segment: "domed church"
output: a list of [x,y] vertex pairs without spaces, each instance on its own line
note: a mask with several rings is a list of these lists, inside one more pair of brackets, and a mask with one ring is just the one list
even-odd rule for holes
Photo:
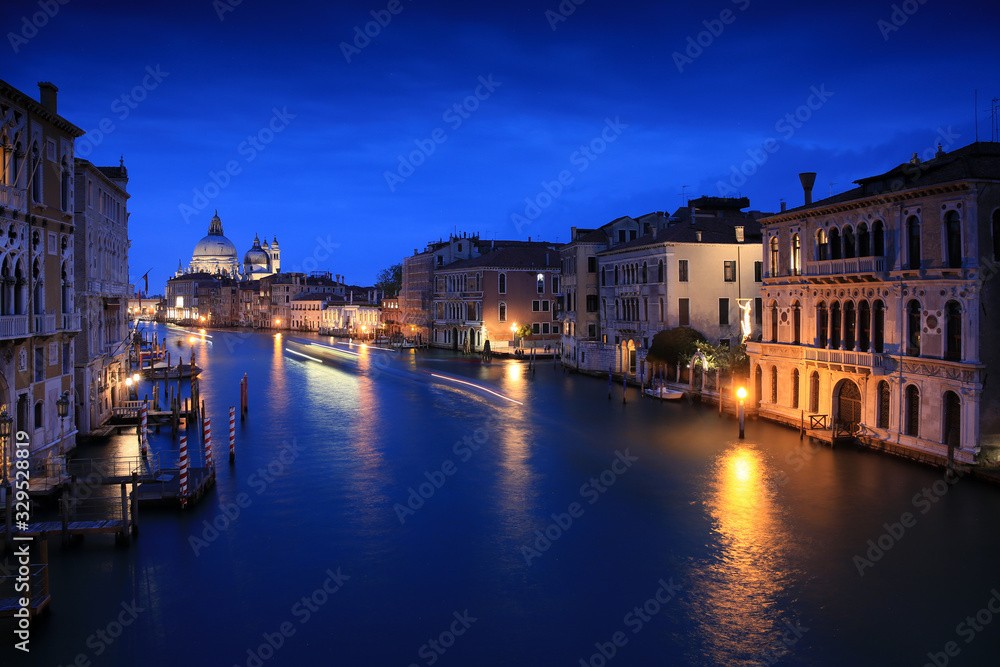
[[208,232],[195,246],[189,267],[186,271],[180,268],[174,276],[178,277],[186,273],[203,272],[240,280],[253,280],[280,272],[280,251],[276,237],[270,246],[266,240],[261,244],[259,237],[255,237],[253,245],[243,258],[242,272],[235,244],[224,235],[221,219],[216,209],[215,216],[211,219]]

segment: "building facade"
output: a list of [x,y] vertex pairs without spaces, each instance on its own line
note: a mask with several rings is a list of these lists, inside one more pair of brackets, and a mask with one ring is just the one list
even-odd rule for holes
[[807,205],[764,219],[765,268],[763,341],[749,347],[754,405],[764,417],[796,424],[813,414],[825,426],[845,430],[871,444],[924,458],[951,459],[967,464],[997,461],[1000,444],[1000,391],[986,382],[987,368],[1000,362],[1000,351],[988,341],[1000,334],[1000,295],[995,278],[1000,250],[1000,143],[977,143],[923,162],[916,157],[889,172],[857,181],[858,188],[812,204],[810,194],[814,174],[802,174]]
[[[122,400],[126,400],[124,380],[129,374],[129,346],[128,303],[133,290],[129,282],[128,255],[128,173],[123,163],[117,167],[98,167],[78,157],[75,161],[75,266],[76,302],[81,314],[82,333],[75,341],[75,392],[78,397],[78,423],[80,432],[85,434],[98,427],[111,417],[113,408]],[[154,300],[146,300],[146,307],[156,305]]]

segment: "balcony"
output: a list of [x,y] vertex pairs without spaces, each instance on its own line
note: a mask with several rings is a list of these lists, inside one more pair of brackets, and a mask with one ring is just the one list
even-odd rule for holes
[[23,211],[26,195],[26,189],[15,187],[8,185],[0,185],[0,206],[18,211]]
[[883,256],[869,256],[856,258],[814,261],[806,261],[804,275],[814,282],[823,283],[841,283],[883,280],[886,276],[887,270],[887,259]]
[[803,348],[805,360],[827,365],[846,366],[871,370],[875,375],[883,375],[889,368],[889,364],[885,355],[877,353],[806,347]]
[[44,315],[34,315],[34,333],[37,335],[50,335],[56,333],[56,315],[52,314]]
[[78,313],[61,314],[61,329],[64,331],[68,331],[79,332],[81,329],[81,315]]
[[28,315],[2,315],[0,318],[0,339],[10,339],[28,337]]

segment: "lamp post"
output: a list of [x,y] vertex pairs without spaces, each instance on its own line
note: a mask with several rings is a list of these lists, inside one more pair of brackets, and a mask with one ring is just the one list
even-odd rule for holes
[[517,326],[516,322],[511,325],[510,329],[512,334],[512,345],[516,352],[517,346],[517,335],[516,337]]
[[6,487],[9,482],[8,473],[9,462],[10,458],[8,454],[8,443],[10,439],[13,419],[5,410],[0,415],[0,448],[2,448],[2,462],[3,470],[2,474],[3,484]]
[[58,415],[60,419],[60,428],[59,453],[62,456],[64,452],[63,447],[64,423],[65,416],[68,416],[69,408],[69,392],[67,389],[56,401]]
[[737,396],[739,399],[738,411],[739,433],[739,438],[744,440],[744,400],[747,394],[747,392],[745,388],[741,386],[737,391]]

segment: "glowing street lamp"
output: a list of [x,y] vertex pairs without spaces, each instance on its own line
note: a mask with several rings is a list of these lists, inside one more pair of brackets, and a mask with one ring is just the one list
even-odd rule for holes
[[8,472],[10,457],[8,453],[8,444],[11,435],[13,418],[4,410],[0,415],[0,449],[2,449],[2,456],[0,456],[0,464],[2,464],[2,480],[5,488],[9,482]]
[[57,408],[57,412],[60,419],[60,428],[59,451],[60,456],[64,453],[63,446],[64,421],[69,411],[69,390],[63,392],[59,399],[56,400]]
[[747,396],[747,392],[745,388],[741,386],[737,391],[737,396],[739,399],[738,411],[739,433],[739,438],[744,439],[744,400]]

